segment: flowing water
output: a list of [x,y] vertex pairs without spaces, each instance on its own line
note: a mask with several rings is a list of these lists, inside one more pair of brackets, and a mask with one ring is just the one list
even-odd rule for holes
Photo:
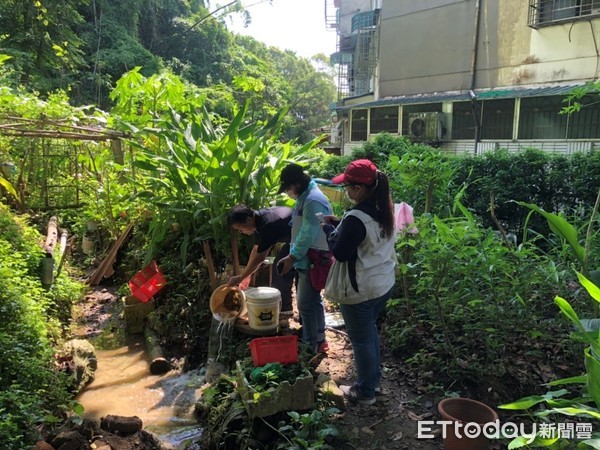
[[200,436],[202,431],[194,416],[194,404],[200,396],[199,390],[204,383],[216,378],[225,368],[219,361],[221,353],[232,335],[234,320],[220,321],[213,319],[209,339],[209,353],[206,367],[182,373],[175,371],[171,371],[163,375],[151,375],[149,369],[149,363],[143,337],[139,335],[126,336],[124,345],[110,350],[95,349],[98,365],[93,382],[86,386],[77,399],[84,406],[86,417],[98,420],[107,415],[136,416],[142,419],[144,428],[176,448],[184,448],[186,442]]

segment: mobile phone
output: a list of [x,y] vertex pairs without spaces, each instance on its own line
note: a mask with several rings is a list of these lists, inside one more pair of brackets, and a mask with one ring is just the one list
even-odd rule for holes
[[319,212],[317,213],[315,213],[315,215],[317,218],[321,223],[325,222],[324,215],[323,213]]

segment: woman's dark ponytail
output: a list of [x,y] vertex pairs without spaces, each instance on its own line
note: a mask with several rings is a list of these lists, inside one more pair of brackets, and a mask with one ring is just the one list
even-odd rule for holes
[[374,201],[378,212],[379,220],[385,235],[388,238],[393,236],[395,223],[394,218],[394,209],[390,193],[389,180],[386,174],[378,170],[376,174],[376,184],[372,193],[372,197]]

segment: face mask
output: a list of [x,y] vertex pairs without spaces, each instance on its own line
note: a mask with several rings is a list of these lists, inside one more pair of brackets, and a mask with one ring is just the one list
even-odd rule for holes
[[291,188],[286,191],[285,192],[287,196],[294,200],[295,200],[299,197],[298,196],[296,193],[294,188]]
[[356,202],[356,201],[349,196],[349,194],[348,190],[345,190],[345,195],[348,200],[353,204],[357,203]]

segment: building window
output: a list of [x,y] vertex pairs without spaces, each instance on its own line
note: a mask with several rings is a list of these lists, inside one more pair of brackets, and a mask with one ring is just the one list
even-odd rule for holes
[[398,105],[393,107],[388,107],[372,108],[370,112],[370,133],[373,134],[384,132],[394,134],[398,134],[398,127],[399,109]]
[[367,141],[368,109],[357,109],[352,111],[351,128],[351,141]]
[[586,19],[595,16],[600,16],[600,0],[529,0],[528,25],[533,28],[537,28],[550,25],[582,19]]
[[597,93],[596,95],[588,95],[578,101],[581,105],[580,111],[574,113],[569,116],[568,123],[568,139],[579,139],[600,138],[600,98]]
[[567,126],[568,116],[559,113],[565,105],[562,101],[563,98],[559,96],[551,96],[547,97],[538,97],[522,98],[521,103],[519,119],[519,129],[518,138],[526,140],[529,139],[563,139],[567,138]]
[[502,99],[498,100],[483,100],[483,112],[481,120],[481,128],[480,139],[511,139],[513,127],[515,102],[514,99]]
[[409,123],[409,117],[411,113],[428,112],[442,112],[442,103],[429,103],[427,104],[420,104],[406,105],[403,107],[402,126],[402,135],[410,136]]
[[[475,132],[476,128],[472,109],[473,107],[472,102],[467,101],[465,102],[457,102],[453,103],[452,118],[452,139],[460,140],[463,139],[475,139]],[[480,101],[476,101],[475,106],[477,116],[480,118],[482,102]]]

